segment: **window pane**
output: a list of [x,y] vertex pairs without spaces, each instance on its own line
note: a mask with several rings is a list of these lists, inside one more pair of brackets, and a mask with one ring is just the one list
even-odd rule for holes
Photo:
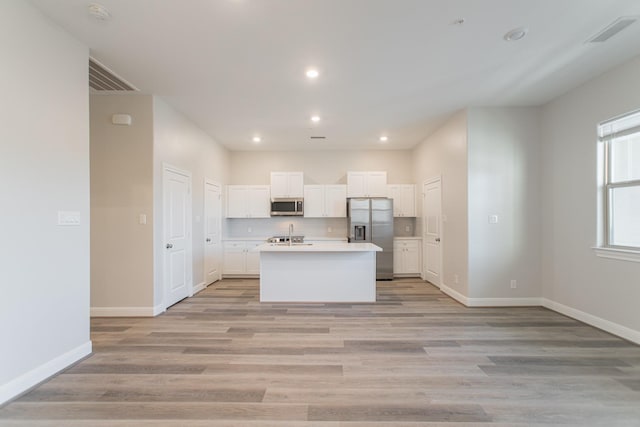
[[612,225],[610,239],[610,245],[619,246],[640,247],[640,186],[628,187],[614,188],[610,190],[610,207],[611,205],[610,220]]
[[625,137],[614,139],[611,144],[611,183],[625,181],[636,180],[640,179],[640,133],[636,133]]

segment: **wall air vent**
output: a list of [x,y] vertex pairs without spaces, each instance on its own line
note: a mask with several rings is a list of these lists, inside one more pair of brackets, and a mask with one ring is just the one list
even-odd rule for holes
[[89,87],[97,91],[138,91],[138,89],[119,77],[110,70],[92,58],[89,58]]
[[612,37],[620,32],[632,24],[637,21],[638,17],[632,16],[628,17],[621,17],[617,19],[608,26],[587,41],[587,43],[599,43],[604,42],[608,40]]

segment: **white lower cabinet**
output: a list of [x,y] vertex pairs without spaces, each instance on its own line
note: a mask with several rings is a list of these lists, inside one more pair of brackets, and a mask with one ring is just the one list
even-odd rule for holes
[[252,276],[259,275],[260,271],[260,263],[259,252],[254,252],[251,250],[265,241],[225,241],[223,244],[223,276]]
[[394,238],[394,275],[401,276],[419,276],[422,270],[421,241],[420,239],[412,239]]

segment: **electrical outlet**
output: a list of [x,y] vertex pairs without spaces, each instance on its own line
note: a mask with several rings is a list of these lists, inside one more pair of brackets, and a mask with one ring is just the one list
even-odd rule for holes
[[332,231],[332,227],[328,227],[327,231],[329,232],[327,233],[331,233]]
[[252,228],[250,227],[248,227],[247,232],[250,233],[252,232]]
[[497,224],[499,222],[499,218],[498,215],[493,214],[495,215],[489,215],[488,220],[489,224]]
[[459,276],[458,274],[454,274],[454,283],[457,284],[459,283]]
[[517,281],[514,279],[513,278],[510,282],[510,285],[511,289],[516,289],[517,287]]
[[405,226],[405,232],[410,232],[410,226],[406,225],[408,226]]
[[139,224],[141,225],[145,225],[147,222],[147,218],[146,214],[139,214]]

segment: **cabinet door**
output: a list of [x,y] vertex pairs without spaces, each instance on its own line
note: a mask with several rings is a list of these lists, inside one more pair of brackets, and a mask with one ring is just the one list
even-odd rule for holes
[[247,192],[248,190],[246,186],[239,186],[231,185],[227,187],[227,218],[246,218],[248,214],[247,203]]
[[342,218],[346,218],[346,208],[347,186],[343,185],[328,185],[324,187],[325,217]]
[[304,193],[304,177],[303,172],[288,172],[288,193],[290,198],[294,198],[303,197]]
[[[415,189],[415,185],[409,184],[400,186],[402,205],[401,212],[402,210],[402,216],[409,217],[416,217]],[[395,215],[395,207],[394,209],[394,217]]]
[[223,246],[223,274],[243,274],[245,271],[245,246],[244,242],[225,242]]
[[403,211],[401,185],[388,185],[388,197],[393,199],[393,216],[398,217],[402,216]]
[[270,188],[271,197],[276,198],[285,198],[289,197],[288,178],[288,173],[284,172],[271,172],[271,190]]
[[347,177],[347,197],[366,197],[365,183],[366,179],[366,172],[348,172]]
[[251,274],[260,274],[260,253],[252,251],[252,249],[265,242],[255,241],[253,242],[246,242],[245,256],[246,256],[245,263],[246,261],[246,273]]
[[403,254],[403,259],[404,263],[403,267],[404,273],[420,274],[422,268],[421,257],[421,253],[420,242],[416,240],[412,240],[414,241],[409,241],[405,247],[405,251]]
[[324,204],[324,186],[320,185],[308,185],[304,187],[304,217],[313,218],[323,217],[325,213]]
[[387,172],[368,172],[366,180],[366,192],[368,197],[387,197]]
[[394,274],[400,274],[404,273],[403,266],[404,253],[404,249],[402,245],[401,245],[396,242],[394,242],[393,265],[393,270]]
[[248,186],[248,213],[250,218],[270,218],[270,186]]

